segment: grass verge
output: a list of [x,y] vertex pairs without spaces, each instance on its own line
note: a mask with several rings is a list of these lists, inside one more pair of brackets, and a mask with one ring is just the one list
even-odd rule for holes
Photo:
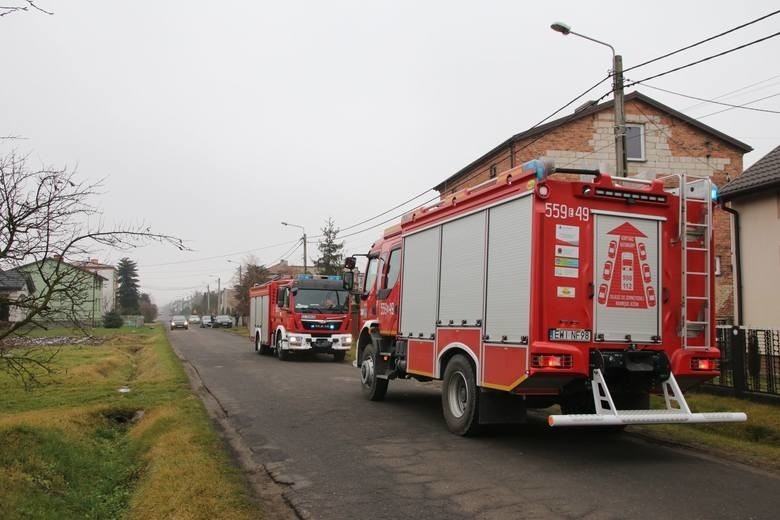
[[[717,423],[686,425],[631,426],[627,430],[655,440],[692,447],[701,451],[775,472],[780,472],[780,406],[696,392],[686,394],[686,399],[693,412],[710,412],[743,411],[747,413],[748,419],[746,423]],[[655,402],[653,407],[664,407],[660,402]]]
[[[151,328],[92,331],[106,340],[100,345],[62,346],[56,360],[58,371],[46,385],[26,391],[14,380],[0,372],[0,467],[0,501],[3,518],[121,518],[140,519],[177,518],[212,518],[245,519],[262,517],[239,473],[225,453],[200,400],[191,391],[183,371],[159,325]],[[129,393],[119,393],[119,387],[128,387]]]

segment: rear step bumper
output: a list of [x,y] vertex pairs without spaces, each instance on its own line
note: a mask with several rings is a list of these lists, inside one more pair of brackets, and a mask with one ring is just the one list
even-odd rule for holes
[[596,412],[595,414],[583,414],[549,415],[548,424],[552,427],[577,426],[612,426],[646,424],[655,424],[737,422],[743,422],[747,420],[746,413],[740,412],[692,413],[674,377],[671,373],[669,379],[662,384],[666,406],[665,410],[616,410],[601,370],[595,368],[593,372],[592,388]]

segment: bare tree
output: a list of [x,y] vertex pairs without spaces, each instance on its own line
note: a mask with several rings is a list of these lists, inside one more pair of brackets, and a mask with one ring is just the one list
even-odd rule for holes
[[181,250],[186,249],[180,238],[152,232],[146,225],[124,226],[108,229],[103,225],[98,209],[89,203],[98,194],[102,183],[85,183],[78,180],[71,170],[50,168],[32,169],[27,166],[27,157],[12,152],[0,157],[0,211],[3,216],[0,229],[0,271],[12,271],[35,281],[35,287],[27,294],[7,298],[6,304],[20,317],[0,331],[0,368],[25,381],[34,381],[36,372],[51,369],[51,358],[38,356],[32,351],[10,348],[9,335],[21,335],[34,326],[45,327],[51,323],[64,323],[79,327],[85,327],[84,308],[93,303],[95,291],[90,291],[90,281],[95,280],[95,274],[76,266],[77,261],[92,257],[96,250],[108,248],[129,249],[152,241],[171,245]]
[[[0,6],[0,17],[15,13],[30,11],[37,11],[44,14],[51,15],[55,14],[40,7],[34,2],[31,0],[26,0],[23,2],[16,2],[22,5],[6,5]],[[13,4],[13,2],[9,2],[9,4]]]

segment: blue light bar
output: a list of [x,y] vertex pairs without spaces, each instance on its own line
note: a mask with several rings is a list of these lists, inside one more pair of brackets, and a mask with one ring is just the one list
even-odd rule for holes
[[537,159],[526,162],[522,166],[523,171],[535,173],[537,181],[542,181],[554,171],[554,164],[552,160],[546,159],[543,160]]
[[342,276],[340,275],[328,275],[327,279],[330,280],[341,280],[342,278]]
[[313,279],[313,275],[309,274],[298,274],[297,277],[298,280],[309,280]]
[[715,185],[713,185],[711,189],[711,197],[712,201],[717,201],[719,193],[718,192],[718,187]]

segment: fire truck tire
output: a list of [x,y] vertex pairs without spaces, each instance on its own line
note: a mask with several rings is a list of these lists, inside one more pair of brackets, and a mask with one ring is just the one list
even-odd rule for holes
[[281,361],[286,361],[290,359],[289,351],[282,349],[282,341],[281,336],[278,336],[276,342],[276,352],[277,358]]
[[345,351],[336,351],[338,352],[334,352],[333,357],[334,362],[340,362],[344,361],[346,353]]
[[474,367],[464,355],[458,354],[451,359],[445,369],[442,388],[442,403],[443,413],[448,427],[451,432],[462,436],[468,436],[475,435],[479,430],[478,409],[479,389],[476,384],[476,379]]
[[377,363],[377,350],[373,344],[369,344],[364,349],[360,366],[362,391],[365,397],[372,401],[379,401],[383,400],[387,391],[388,383],[388,379],[382,379],[377,377],[376,369]]

